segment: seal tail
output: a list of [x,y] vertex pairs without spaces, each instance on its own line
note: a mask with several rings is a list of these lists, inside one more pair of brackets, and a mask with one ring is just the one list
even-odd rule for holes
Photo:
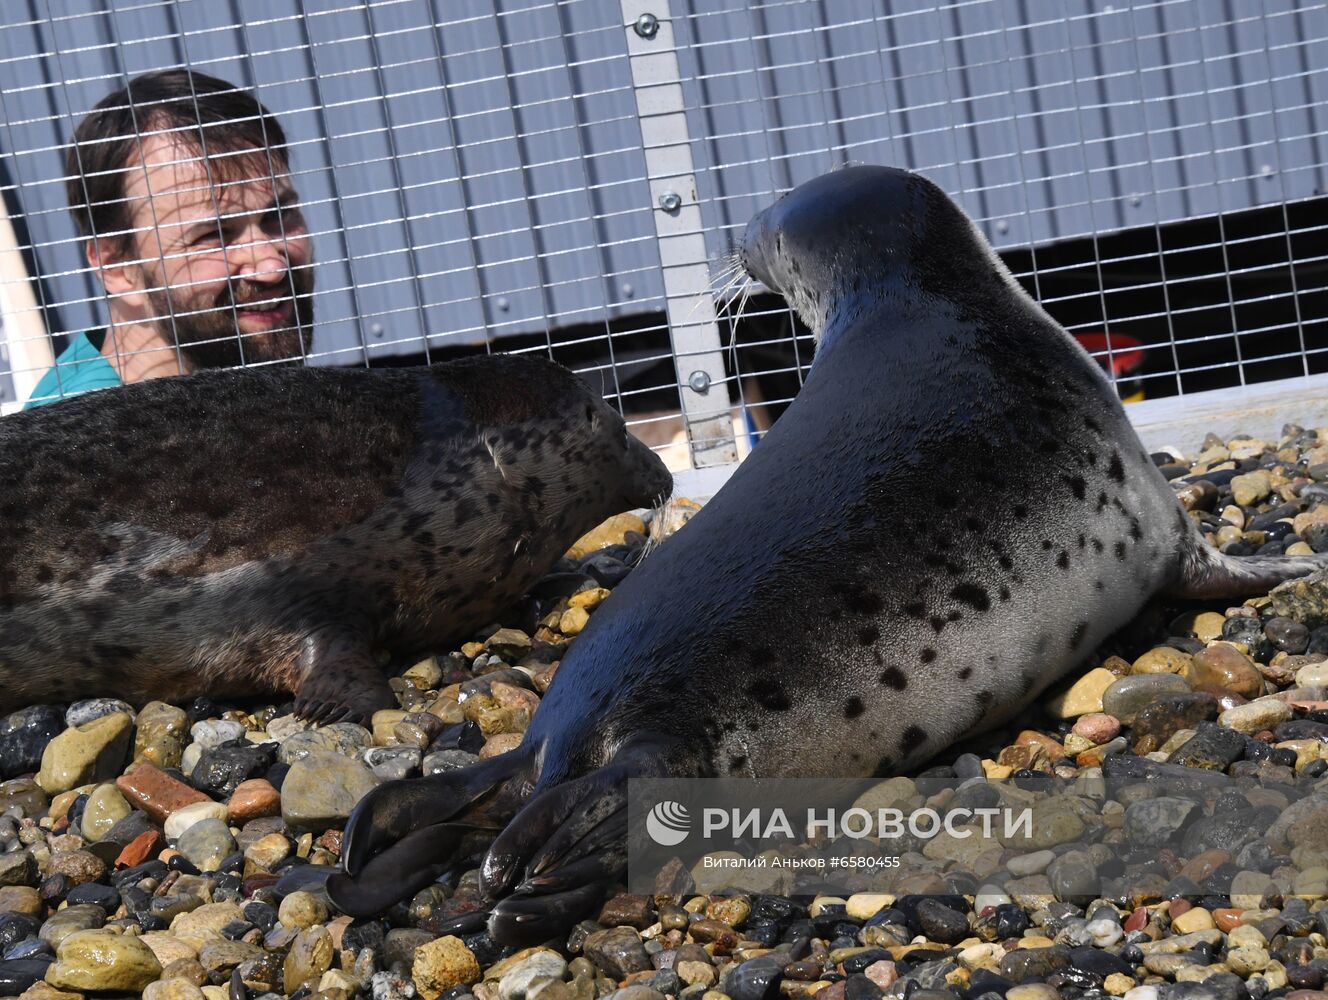
[[1184,599],[1203,600],[1263,595],[1281,583],[1328,568],[1328,554],[1312,556],[1228,556],[1211,547],[1207,542],[1195,536],[1183,553],[1181,577],[1168,591],[1169,596]]
[[358,918],[376,915],[435,881],[451,867],[464,836],[477,829],[496,829],[496,825],[475,807],[501,786],[519,796],[526,784],[520,779],[531,770],[534,754],[518,749],[472,766],[428,777],[389,782],[374,789],[357,804],[344,830],[342,850],[342,871],[329,877],[326,888],[330,900],[343,912]]

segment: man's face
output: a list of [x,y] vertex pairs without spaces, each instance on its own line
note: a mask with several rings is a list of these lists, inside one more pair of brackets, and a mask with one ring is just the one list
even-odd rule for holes
[[124,281],[146,298],[148,319],[157,324],[167,343],[177,344],[193,368],[224,367],[302,357],[308,350],[313,322],[313,275],[311,247],[296,193],[277,160],[262,150],[235,156],[213,150],[211,175],[196,146],[176,135],[152,135],[141,143],[141,158],[124,177],[134,231],[128,251],[122,253]]

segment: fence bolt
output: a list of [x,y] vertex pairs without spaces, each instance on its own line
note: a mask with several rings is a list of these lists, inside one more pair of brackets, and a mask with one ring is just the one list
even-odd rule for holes
[[707,394],[711,381],[709,374],[702,370],[698,370],[691,373],[688,380],[689,387],[695,392],[699,394]]
[[667,213],[672,214],[676,213],[680,210],[682,203],[681,197],[676,193],[672,191],[665,191],[659,196],[658,203],[660,208]]
[[652,39],[657,35],[659,28],[659,20],[657,16],[648,12],[640,15],[633,25],[634,31],[643,39]]

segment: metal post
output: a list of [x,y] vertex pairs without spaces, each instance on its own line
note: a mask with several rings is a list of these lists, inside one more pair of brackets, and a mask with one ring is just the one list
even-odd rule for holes
[[722,342],[709,287],[708,260],[697,193],[669,0],[620,0],[665,291],[666,307],[686,431],[694,468],[730,465],[738,461],[731,416],[731,401],[723,363]]
[[[31,393],[37,383],[54,361],[51,345],[46,329],[4,200],[0,197],[0,333],[8,356],[9,372],[0,372],[0,377],[8,375],[9,387],[0,387],[0,412],[7,412],[18,407]],[[5,392],[4,388],[12,388],[12,394]]]

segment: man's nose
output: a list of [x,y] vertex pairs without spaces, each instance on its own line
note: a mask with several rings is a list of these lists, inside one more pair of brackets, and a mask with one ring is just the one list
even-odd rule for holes
[[257,226],[245,230],[241,240],[229,250],[228,255],[233,275],[258,283],[272,284],[286,279],[290,266],[288,250],[283,238],[270,236]]

